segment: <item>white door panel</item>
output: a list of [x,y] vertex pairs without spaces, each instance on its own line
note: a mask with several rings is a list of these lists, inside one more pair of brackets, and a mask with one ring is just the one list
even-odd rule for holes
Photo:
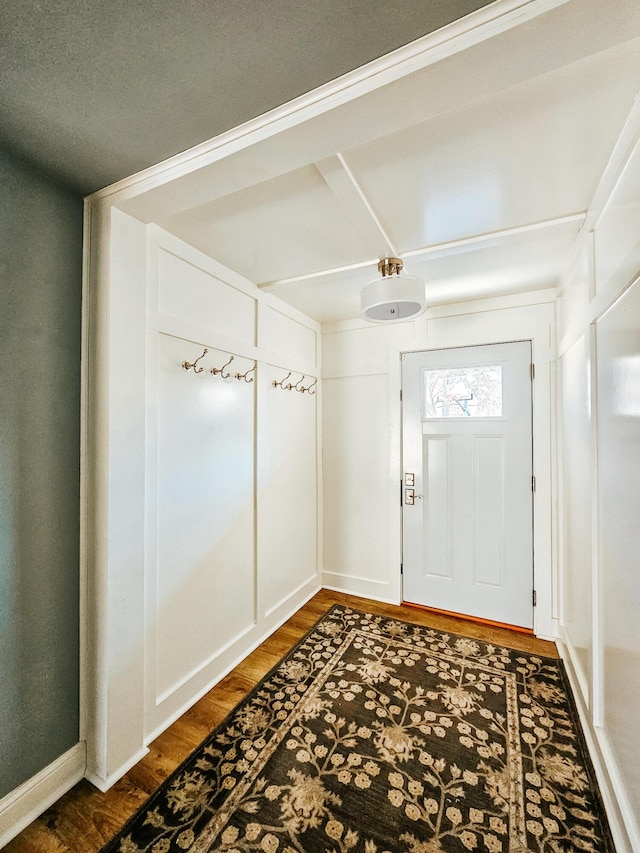
[[517,343],[413,353],[403,356],[403,422],[404,492],[403,529],[404,600],[440,609],[531,628],[532,624],[533,555],[532,550],[532,475],[531,342]]

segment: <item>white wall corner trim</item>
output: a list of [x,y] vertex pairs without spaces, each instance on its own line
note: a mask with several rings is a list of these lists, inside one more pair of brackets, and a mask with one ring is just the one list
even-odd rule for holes
[[563,640],[558,640],[557,645],[567,673],[586,743],[594,768],[617,853],[638,853],[640,849],[640,831],[635,817],[624,792],[624,788],[612,752],[607,743],[604,731],[592,725],[590,716],[583,700],[582,692],[570,652]]
[[80,742],[38,773],[0,800],[0,848],[7,844],[48,808],[83,778],[86,764],[86,746],[84,742]]

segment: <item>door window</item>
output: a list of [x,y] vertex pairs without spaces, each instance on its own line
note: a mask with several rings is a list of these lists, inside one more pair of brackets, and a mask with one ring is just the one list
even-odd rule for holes
[[423,370],[423,395],[422,420],[444,418],[488,418],[503,417],[503,380],[501,363],[488,365],[454,367]]

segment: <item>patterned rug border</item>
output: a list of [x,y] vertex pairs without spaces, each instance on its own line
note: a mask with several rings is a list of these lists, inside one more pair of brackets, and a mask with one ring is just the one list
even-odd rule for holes
[[186,770],[195,758],[233,718],[241,706],[249,703],[275,675],[286,659],[294,655],[307,641],[317,629],[319,624],[336,612],[349,612],[365,618],[370,617],[397,622],[433,631],[439,635],[457,639],[469,639],[486,646],[494,646],[512,653],[538,658],[543,661],[550,661],[558,667],[577,738],[577,743],[594,798],[594,806],[602,828],[605,853],[616,853],[603,798],[584,734],[575,699],[565,664],[561,657],[555,657],[527,652],[504,643],[492,643],[467,634],[444,630],[403,618],[373,612],[342,604],[336,603],[320,614],[312,626],[295,644],[290,647],[268,671],[229,711],[225,716],[158,786],[113,836],[99,849],[96,853],[117,853],[115,845],[134,827],[141,812],[149,810],[165,793],[179,775]]
[[[189,764],[196,754],[214,738],[217,732],[229,722],[242,704],[247,703],[261,690],[263,686],[277,671],[285,659],[292,655],[303,645],[316,629],[319,623],[336,610],[346,609],[364,616],[373,615],[365,611],[339,604],[334,604],[321,614],[316,620],[313,625],[290,649],[286,651],[267,673],[236,704],[225,716],[185,758],[137,809],[116,834],[103,845],[97,853],[106,853],[117,840],[128,831],[129,827],[134,824],[140,812],[152,806],[170,785],[173,781]],[[403,620],[396,621],[404,621],[408,624],[418,624]],[[215,689],[218,682],[210,689]]]
[[571,718],[575,728],[578,742],[584,765],[594,797],[595,803],[605,836],[605,842],[612,853],[617,853],[611,832],[608,816],[604,805],[604,801],[584,733],[575,698],[564,660],[558,657],[557,661],[571,714]]

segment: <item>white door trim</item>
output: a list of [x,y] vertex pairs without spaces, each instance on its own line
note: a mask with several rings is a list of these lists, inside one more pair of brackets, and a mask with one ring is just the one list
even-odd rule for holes
[[[469,305],[451,306],[447,317],[415,321],[415,335],[411,345],[389,345],[389,403],[388,414],[391,431],[389,475],[393,497],[392,532],[397,559],[397,572],[392,587],[395,601],[401,602],[401,582],[400,567],[402,556],[401,509],[399,498],[399,487],[402,474],[401,435],[401,355],[408,352],[473,345],[501,343],[527,339],[532,341],[532,359],[536,366],[536,378],[533,384],[533,470],[536,477],[536,491],[534,495],[534,558],[537,605],[534,611],[534,635],[554,641],[558,634],[556,603],[557,569],[552,545],[555,532],[555,473],[552,466],[552,428],[555,405],[554,391],[555,359],[553,321],[547,302],[537,305],[484,312],[470,312]],[[505,339],[504,324],[507,319],[511,334]],[[464,322],[472,313],[474,318],[473,325]]]

